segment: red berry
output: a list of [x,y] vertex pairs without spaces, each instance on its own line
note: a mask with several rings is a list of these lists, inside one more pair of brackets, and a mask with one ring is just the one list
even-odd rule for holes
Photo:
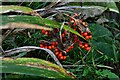
[[50,47],[55,48],[55,46],[53,45]]
[[65,36],[64,32],[61,36],[64,37],[65,37]]
[[40,44],[40,47],[43,48],[43,44]]
[[69,47],[72,49],[75,47],[73,45]]
[[42,31],[43,35],[45,32],[45,30],[43,28]]
[[43,47],[47,49],[49,47],[45,46]]
[[62,55],[62,52],[61,51],[58,55],[59,59]]
[[55,45],[57,43],[53,42],[52,41],[52,45]]
[[67,50],[66,48],[66,53],[69,52],[68,48]]
[[84,37],[88,35],[87,31],[86,33],[85,31],[83,34]]
[[58,51],[54,53],[57,55],[60,53]]
[[48,46],[48,49],[52,49],[52,47],[50,46]]
[[63,60],[66,60],[66,56],[63,56]]
[[89,37],[90,40],[92,37],[92,35],[87,36]]
[[80,44],[78,45],[81,47],[84,45]]
[[84,48],[83,44],[81,47],[82,48]]
[[74,41],[78,41],[78,37],[76,37],[75,36]]
[[76,30],[76,28],[73,29]]
[[79,44],[82,44],[82,41],[79,41]]
[[56,52],[59,51],[57,48],[55,50]]
[[89,36],[86,36],[85,39],[88,40],[89,38]]
[[88,51],[90,50],[90,47],[86,47],[85,50]]
[[81,34],[83,36],[84,36],[82,31]]
[[84,46],[85,48],[89,46],[88,43],[85,43]]
[[63,60],[65,58],[62,56],[58,58],[61,60]]
[[59,42],[52,42],[52,45],[56,46],[58,43]]
[[84,46],[80,40],[79,45],[81,48],[84,48]]
[[50,32],[46,31],[45,34],[48,35],[49,33]]
[[65,29],[63,33],[66,34],[66,30]]
[[76,22],[74,22],[73,26],[76,26]]
[[58,42],[55,42],[55,45],[58,45]]

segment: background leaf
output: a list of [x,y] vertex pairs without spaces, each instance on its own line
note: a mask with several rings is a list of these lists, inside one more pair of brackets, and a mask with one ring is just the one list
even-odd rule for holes
[[92,32],[93,38],[102,37],[108,36],[112,36],[112,33],[106,28],[98,24],[89,24],[91,32]]
[[102,54],[103,52],[105,56],[106,55],[112,58],[114,56],[113,51],[112,45],[111,45],[107,43],[101,42],[96,42],[94,41],[92,42],[96,49],[102,52]]
[[103,70],[102,73],[102,75],[107,77],[111,80],[119,80],[119,77],[115,74],[108,70]]
[[114,1],[112,0],[111,1],[103,2],[105,3],[101,2],[92,2],[84,3],[83,6],[99,6],[107,8],[111,11],[118,13],[119,13],[119,11]]
[[[76,11],[77,12],[81,13],[86,16],[83,18],[86,19],[90,17],[94,17],[102,14],[107,8],[100,6],[84,6],[77,8]],[[77,7],[77,6],[76,5],[76,7]]]

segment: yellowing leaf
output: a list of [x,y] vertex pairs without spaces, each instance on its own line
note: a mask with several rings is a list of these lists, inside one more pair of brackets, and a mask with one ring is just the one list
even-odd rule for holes
[[10,11],[14,12],[17,12],[29,14],[30,13],[34,11],[30,8],[22,6],[11,5],[9,6],[0,6],[0,14],[5,13],[12,12]]

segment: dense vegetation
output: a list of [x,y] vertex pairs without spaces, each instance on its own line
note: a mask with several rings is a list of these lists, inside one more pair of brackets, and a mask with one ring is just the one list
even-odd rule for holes
[[0,10],[0,15],[2,19],[1,27],[2,33],[1,31],[2,37],[2,44],[1,49],[2,53],[1,57],[2,63],[2,79],[10,79],[17,78],[22,79],[26,78],[33,79],[42,79],[44,80],[49,78],[54,79],[58,79],[62,80],[66,79],[91,80],[100,80],[107,79],[114,80],[112,79],[118,80],[120,76],[120,12],[120,7],[119,9],[120,3],[118,2],[83,2],[67,2],[69,3],[61,2],[57,3],[53,2],[3,2]]

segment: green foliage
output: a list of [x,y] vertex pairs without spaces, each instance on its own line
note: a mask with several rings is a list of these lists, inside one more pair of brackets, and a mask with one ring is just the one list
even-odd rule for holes
[[100,77],[105,77],[106,78],[107,77],[111,80],[118,80],[120,78],[115,74],[113,73],[109,70],[102,70],[104,71],[99,70],[95,72],[97,73],[95,74],[102,76]]
[[98,38],[96,37],[101,37],[112,36],[112,33],[106,28],[105,27],[98,24],[90,24],[89,27],[90,25],[90,29],[92,32],[93,38],[96,39]]
[[38,59],[30,58],[18,58],[14,60],[9,58],[6,58],[2,59],[2,66],[1,66],[3,74],[4,73],[9,73],[20,74],[31,75],[36,76],[40,76],[50,78],[63,78],[63,79],[65,78],[72,79],[72,75],[70,75],[67,73],[66,72],[64,69],[56,65],[46,61]]
[[[65,69],[62,68],[56,65],[46,61],[39,59],[35,59],[37,56],[37,58],[41,57],[43,59],[53,62],[51,58],[44,53],[46,52],[41,51],[37,51],[37,50],[29,52],[22,52],[18,55],[10,56],[18,59],[12,60],[14,59],[5,58],[1,61],[3,65],[1,67],[6,78],[26,78],[35,78],[33,79],[43,78],[43,80],[47,78],[52,78],[56,79],[60,78],[65,79],[72,79],[73,75],[70,75],[73,73],[78,79],[87,80],[99,80],[108,79],[112,80],[115,79],[119,79],[120,75],[119,66],[120,68],[120,53],[119,55],[120,49],[120,32],[119,34],[120,30],[119,31],[120,26],[116,19],[115,20],[115,21],[109,17],[109,21],[106,23],[102,23],[100,24],[96,23],[96,19],[103,17],[107,19],[108,19],[109,14],[112,14],[109,11],[113,11],[114,12],[112,16],[117,14],[117,17],[120,17],[118,14],[119,12],[115,2],[111,2],[101,3],[92,2],[88,3],[89,2],[85,2],[81,4],[83,4],[84,10],[82,7],[78,10],[82,11],[82,13],[86,13],[88,17],[84,20],[89,22],[88,23],[93,38],[89,41],[88,41],[92,49],[88,52],[80,48],[76,45],[74,46],[75,48],[68,53],[67,54],[67,60],[65,61],[60,61]],[[37,16],[30,13],[34,11],[33,9],[39,9],[49,5],[51,3],[45,2],[41,3],[31,2],[33,3],[23,2],[20,7],[15,5],[21,3],[6,3],[9,4],[9,5],[1,7],[0,14],[4,14],[2,16],[0,15],[2,19],[2,23],[0,23],[1,26],[4,27],[9,23],[13,22],[17,23],[22,22],[41,26],[53,29],[54,28],[61,28],[62,26],[63,21],[56,20],[55,16],[61,16],[58,14],[63,14],[58,12],[59,13],[48,14],[51,13],[53,9],[52,7],[47,11],[47,9],[46,8],[46,12],[50,12],[47,14],[48,18],[44,18]],[[27,29],[20,32],[19,31],[15,33],[15,32],[10,33],[9,36],[8,36],[4,38],[2,46],[4,50],[6,50],[22,46],[28,46],[30,45],[35,46],[39,46],[39,41],[42,40],[46,40],[50,41],[52,39],[43,34],[42,35],[40,30],[31,29]],[[79,33],[71,28],[67,25],[64,25],[63,28],[64,29],[79,36],[79,37],[84,39]],[[80,6],[80,4],[76,3],[69,3],[65,6],[71,5],[72,6]],[[25,13],[25,14],[18,15],[12,16],[15,14],[10,12],[16,12]],[[20,58],[26,56],[29,57],[30,56],[35,58]],[[54,4],[51,5],[55,7],[56,8],[61,8],[61,6],[54,6]],[[40,12],[40,14],[44,14],[45,12]],[[106,13],[109,13],[107,17],[105,14]],[[68,9],[68,11],[72,11],[72,9]],[[8,6],[11,4],[15,6]],[[108,12],[105,11],[109,8]],[[91,9],[88,9],[88,7],[91,7]],[[30,15],[25,15],[26,13],[29,14]],[[72,72],[70,73],[66,72],[68,71]],[[93,9],[92,7],[97,6]],[[19,28],[14,30],[19,30]],[[4,31],[3,29],[3,34],[5,33]],[[7,73],[12,73],[10,74],[5,74]],[[43,53],[44,54],[39,54],[39,53]],[[63,18],[67,18],[69,17],[65,17]],[[3,37],[6,36],[4,34]],[[10,15],[8,14],[11,13]],[[66,65],[67,67],[64,66]]]

